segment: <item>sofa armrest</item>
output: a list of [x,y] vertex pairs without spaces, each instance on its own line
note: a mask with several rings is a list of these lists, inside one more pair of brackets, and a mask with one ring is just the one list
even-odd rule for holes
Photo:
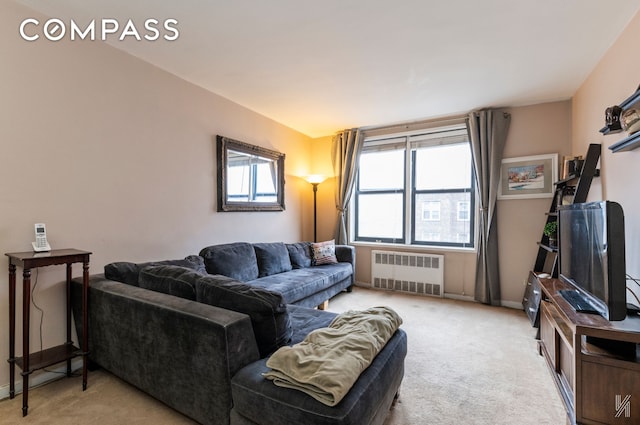
[[336,257],[339,262],[348,262],[352,264],[355,271],[355,247],[348,245],[335,245],[335,251]]
[[[98,275],[91,277],[89,292],[89,347],[91,360],[123,379],[179,411],[205,424],[228,423],[228,413],[232,405],[230,382],[232,376],[241,368],[259,358],[250,318],[244,314],[109,280]],[[81,335],[81,325],[77,319],[81,316],[81,282],[75,278],[72,287],[72,303],[78,334]]]
[[[351,285],[355,284],[356,259],[355,247],[348,245],[336,245],[335,250],[336,257],[339,262],[346,262],[351,263],[353,271],[351,277]],[[349,287],[349,292],[351,290]]]

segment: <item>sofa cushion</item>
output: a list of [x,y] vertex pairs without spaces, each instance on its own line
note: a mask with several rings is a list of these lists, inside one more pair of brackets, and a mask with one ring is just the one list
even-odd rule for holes
[[299,243],[286,244],[287,249],[289,253],[291,263],[293,269],[304,268],[310,267],[312,262],[311,251],[311,242],[297,242]]
[[257,261],[259,273],[259,277],[267,276],[288,271],[292,269],[292,266],[288,251],[284,243],[280,242],[274,243],[257,243],[253,245]]
[[202,273],[206,273],[204,259],[196,255],[190,255],[183,259],[156,261],[143,263],[121,262],[114,262],[104,266],[104,273],[106,278],[112,280],[135,286],[138,286],[139,276],[140,271],[146,267],[158,265],[173,265],[185,267],[195,270]]
[[244,282],[258,278],[259,273],[255,251],[252,244],[243,242],[209,246],[200,251],[200,256],[204,258],[204,262],[207,272],[211,274],[217,274],[229,277]]
[[329,241],[314,243],[311,245],[312,259],[312,265],[316,265],[331,264],[338,262],[337,258],[335,254],[335,243],[334,239]]
[[330,324],[338,314],[337,313],[294,305],[289,305],[287,306],[293,330],[292,337],[288,345],[293,345],[302,342],[307,335],[312,331],[321,328],[328,327]]
[[304,299],[314,294],[319,293],[328,288],[349,277],[353,272],[351,264],[347,263],[338,263],[319,266],[311,268],[294,269],[288,272],[268,276],[247,282],[252,286],[271,290],[280,293],[287,304],[292,304]]
[[196,281],[196,300],[199,302],[247,314],[250,318],[258,347],[261,357],[267,356],[281,346],[285,345],[290,341],[292,334],[290,319],[285,302],[279,293],[251,286],[223,276],[206,275]]
[[179,266],[167,265],[160,265],[158,266],[148,266],[141,270],[139,274],[139,287],[180,297],[192,300],[196,300],[196,281],[204,275],[200,272],[196,271],[192,269]]

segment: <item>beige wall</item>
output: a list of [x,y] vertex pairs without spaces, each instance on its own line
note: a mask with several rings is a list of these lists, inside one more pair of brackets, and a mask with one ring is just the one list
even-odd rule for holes
[[[318,241],[330,240],[334,238],[337,216],[337,212],[335,206],[335,190],[336,180],[334,176],[333,168],[330,154],[331,150],[332,136],[313,139],[311,146],[311,166],[312,174],[319,174],[324,176],[328,179],[318,185],[317,200],[317,237]],[[312,190],[309,184],[308,192],[312,195]],[[312,220],[313,215],[312,208],[310,211],[310,217]],[[312,203],[312,196],[309,201]],[[311,236],[308,240],[313,240]]]
[[638,172],[640,165],[640,148],[626,152],[612,153],[607,147],[626,137],[626,132],[604,136],[597,131],[605,125],[604,112],[607,107],[618,104],[632,94],[638,87],[639,82],[640,58],[637,54],[637,44],[640,39],[640,14],[637,14],[632,20],[618,39],[605,55],[580,88],[573,99],[573,138],[572,143],[574,152],[585,151],[588,143],[602,143],[603,154],[601,162],[602,177],[595,192],[590,193],[590,200],[608,199],[619,202],[623,207],[625,214],[626,261],[627,273],[636,278],[640,277],[640,195]]
[[[310,212],[311,189],[301,177],[311,172],[310,138],[99,42],[27,42],[18,37],[18,24],[33,13],[11,2],[0,2],[0,51],[3,57],[0,69],[0,139],[2,160],[0,171],[0,253],[31,250],[34,222],[45,222],[52,248],[73,247],[92,251],[91,273],[101,272],[105,263],[118,260],[141,261],[183,257],[211,244],[238,241],[295,241],[312,239]],[[216,157],[214,135],[219,134],[286,153],[286,211],[259,213],[217,213],[215,202]],[[51,267],[40,270],[33,298],[44,310],[43,342],[45,348],[63,342],[64,267]],[[8,385],[8,328],[7,259],[0,256],[0,373],[0,394]],[[32,309],[31,348],[39,348],[39,314]]]
[[[538,249],[537,243],[542,235],[542,229],[546,220],[545,213],[549,211],[552,198],[535,198],[533,199],[517,199],[499,200],[497,210],[498,215],[501,298],[506,305],[517,306],[521,303],[529,271],[533,267]],[[559,164],[562,157],[571,153],[571,101],[565,101],[515,108],[511,108],[512,118],[507,141],[504,152],[504,158],[509,158],[554,153],[558,154]]]

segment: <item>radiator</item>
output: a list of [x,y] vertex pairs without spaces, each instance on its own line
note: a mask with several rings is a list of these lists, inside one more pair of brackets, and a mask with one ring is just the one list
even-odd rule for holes
[[443,297],[444,289],[443,284],[444,256],[430,254],[373,250],[371,264],[372,288],[392,290],[424,295]]

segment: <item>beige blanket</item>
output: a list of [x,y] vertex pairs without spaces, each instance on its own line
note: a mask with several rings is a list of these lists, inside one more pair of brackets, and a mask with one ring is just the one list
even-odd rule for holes
[[401,324],[402,320],[395,311],[387,307],[376,307],[361,311],[351,311],[338,315],[327,328],[318,329],[312,332],[301,342],[291,347],[282,347],[275,352],[265,364],[272,369],[262,375],[271,380],[278,386],[300,390],[308,394],[324,404],[331,406],[338,404],[347,393],[360,375],[370,364]]

